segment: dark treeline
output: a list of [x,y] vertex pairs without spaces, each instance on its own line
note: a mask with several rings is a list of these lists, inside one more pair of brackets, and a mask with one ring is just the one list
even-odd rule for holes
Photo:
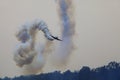
[[89,67],[85,66],[79,71],[72,72],[69,70],[63,73],[62,73],[59,71],[57,71],[50,73],[35,75],[23,76],[12,78],[4,77],[6,78],[0,79],[1,80],[120,80],[120,63],[112,62],[111,61],[108,65],[94,69],[90,69]]

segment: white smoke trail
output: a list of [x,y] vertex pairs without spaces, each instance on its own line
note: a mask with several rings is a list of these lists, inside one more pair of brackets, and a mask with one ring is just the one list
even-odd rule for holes
[[16,36],[20,42],[15,50],[14,59],[14,60],[19,67],[24,67],[24,68],[27,72],[28,73],[36,73],[40,70],[41,70],[44,65],[45,61],[44,58],[44,54],[43,54],[45,50],[46,47],[47,49],[47,45],[51,43],[47,41],[46,40],[46,44],[38,46],[35,44],[36,40],[36,35],[39,29],[40,30],[44,32],[46,38],[52,41],[54,39],[51,36],[51,34],[48,29],[47,26],[44,21],[40,20],[35,20],[35,21],[22,25],[18,31],[16,35]]
[[63,64],[67,62],[68,59],[70,54],[72,53],[74,45],[73,46],[73,42],[72,38],[75,32],[75,27],[74,12],[73,4],[72,0],[58,0],[58,12],[62,28],[62,40],[63,40],[58,47],[55,53],[54,58],[55,58],[54,62],[57,63],[58,66],[60,64],[61,66],[61,62]]
[[[44,21],[39,20],[35,20],[35,21],[22,25],[18,31],[16,35],[16,36],[20,42],[17,47],[15,51],[14,58],[15,61],[17,65],[24,68],[25,73],[33,74],[39,72],[43,67],[45,63],[44,53],[47,49],[51,43],[52,42],[46,41],[47,42],[43,45],[38,46],[35,44],[36,40],[36,35],[39,29],[40,30],[43,32],[44,32],[45,36],[48,40],[54,40],[54,39],[48,29],[47,26]],[[59,63],[57,64],[65,63],[68,59],[69,55],[71,54],[73,50],[73,45],[74,47],[72,40],[73,42],[72,38],[74,34],[74,29],[75,25],[73,11],[74,13],[73,3],[72,5],[72,0],[59,0],[58,3],[58,7],[59,15],[61,23],[62,29],[62,40],[58,46],[55,52],[54,58],[53,58],[55,62]]]

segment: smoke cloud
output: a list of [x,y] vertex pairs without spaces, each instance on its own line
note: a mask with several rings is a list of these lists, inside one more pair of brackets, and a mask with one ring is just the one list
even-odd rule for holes
[[[28,23],[25,24],[21,26],[18,30],[16,34],[17,40],[18,38],[19,43],[16,48],[14,53],[14,60],[19,67],[23,68],[24,73],[27,74],[32,74],[39,73],[41,71],[45,64],[45,58],[46,54],[43,54],[48,52],[50,53],[49,49],[51,45],[51,44],[54,39],[49,31],[47,27],[47,25],[44,21],[40,20],[35,20],[35,21]],[[54,53],[52,57],[54,64],[56,65],[61,64],[59,65],[66,64],[66,63],[69,57],[73,50],[74,45],[73,42],[73,36],[75,32],[75,25],[74,14],[74,10],[72,0],[59,0],[57,1],[58,5],[58,12],[60,20],[62,31],[62,40],[58,45],[55,49],[54,47]],[[36,37],[37,33],[40,29],[44,34],[45,36],[48,40],[46,40],[45,44],[39,45],[36,44]],[[48,41],[49,39],[51,41]]]
[[58,12],[59,16],[62,29],[62,40],[64,41],[60,42],[60,43],[56,50],[54,57],[56,59],[52,61],[56,62],[54,63],[57,63],[57,65],[62,64],[66,64],[67,61],[69,57],[73,50],[74,44],[73,45],[73,41],[72,39],[75,32],[75,26],[74,13],[74,9],[72,0],[58,0],[57,4],[58,2]]
[[[45,63],[44,54],[43,55],[44,51],[48,50],[45,48],[49,48],[48,44],[49,45],[52,43],[48,41],[49,40],[51,40],[52,42],[53,38],[51,37],[51,33],[49,31],[45,22],[41,20],[35,20],[35,21],[28,23],[26,23],[19,28],[16,34],[16,36],[19,42],[20,40],[20,42],[17,46],[14,53],[15,53],[14,56],[14,60],[19,67],[23,68],[24,72],[25,73],[29,74],[33,73],[37,73],[38,71],[42,70],[43,67]],[[42,30],[40,31],[44,32],[45,37],[48,39],[48,40],[47,39],[45,44],[43,44],[37,45],[36,42],[36,37],[38,30]]]

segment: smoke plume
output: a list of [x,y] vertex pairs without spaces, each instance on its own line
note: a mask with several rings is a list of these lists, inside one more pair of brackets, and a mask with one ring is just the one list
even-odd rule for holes
[[[14,56],[14,60],[18,66],[23,68],[25,73],[29,74],[34,73],[36,73],[42,69],[44,65],[45,61],[44,56],[44,54],[43,54],[47,47],[48,48],[49,48],[50,42],[48,40],[51,40],[52,42],[53,38],[51,37],[51,33],[49,31],[45,22],[41,20],[35,20],[35,21],[28,23],[26,23],[19,28],[16,34],[16,36],[18,40],[19,41],[20,41],[16,48],[14,54],[15,52]],[[37,45],[36,42],[36,37],[38,30],[41,30],[44,34],[47,39],[45,44],[43,44]]]
[[54,60],[56,64],[57,62],[58,66],[59,64],[63,64],[67,62],[68,59],[70,54],[72,53],[74,45],[73,46],[73,41],[72,39],[75,32],[75,27],[74,12],[73,4],[72,0],[58,0],[57,4],[58,2],[58,12],[59,16],[62,29],[62,40],[64,41],[60,42],[60,43],[56,50],[54,57],[56,59]]
[[[14,56],[14,60],[19,67],[23,68],[24,72],[24,73],[31,74],[37,73],[41,71],[45,64],[45,58],[46,54],[43,54],[47,52],[48,52],[50,45],[51,47],[51,42],[49,41],[53,41],[55,38],[59,39],[56,37],[52,37],[51,32],[50,34],[48,27],[47,29],[47,25],[44,21],[40,20],[35,20],[35,21],[28,23],[25,24],[20,27],[17,32],[16,36],[19,42],[18,46],[16,47]],[[62,31],[62,41],[58,44],[57,48],[54,49],[54,53],[52,58],[56,65],[60,64],[61,65],[66,63],[68,59],[70,54],[72,53],[74,45],[73,46],[73,41],[72,39],[75,32],[74,30],[75,28],[74,13],[73,15],[74,10],[72,0],[59,0],[57,1],[58,5],[58,12],[60,20]],[[44,33],[45,37],[49,40],[46,40],[45,44],[41,45],[36,45],[36,38],[37,32],[40,30]]]

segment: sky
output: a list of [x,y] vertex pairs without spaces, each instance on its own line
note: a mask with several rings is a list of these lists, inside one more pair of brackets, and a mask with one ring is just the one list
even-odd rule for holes
[[[70,56],[68,63],[63,67],[61,68],[62,67],[57,68],[51,64],[50,59],[51,55],[48,55],[47,58],[45,66],[42,71],[43,72],[49,72],[57,70],[59,70],[63,71],[69,69],[73,71],[75,70],[79,70],[82,66],[89,66],[92,68],[98,67],[107,64],[112,61],[116,61],[119,62],[120,60],[120,9],[120,1],[118,0],[73,0],[75,11],[74,13],[76,26],[75,27],[75,33],[73,41],[74,45],[74,50]],[[13,54],[15,47],[18,42],[15,36],[15,34],[19,26],[23,24],[27,21],[27,22],[31,21],[35,19],[43,19],[48,25],[51,32],[56,35],[60,35],[61,27],[60,29],[59,20],[57,9],[57,3],[53,0],[4,0],[0,0],[0,77],[8,76],[10,77],[22,75],[22,69],[17,66],[16,65],[13,59]],[[39,34],[38,37],[41,41],[42,42],[45,40],[41,38],[44,38],[42,34]]]

